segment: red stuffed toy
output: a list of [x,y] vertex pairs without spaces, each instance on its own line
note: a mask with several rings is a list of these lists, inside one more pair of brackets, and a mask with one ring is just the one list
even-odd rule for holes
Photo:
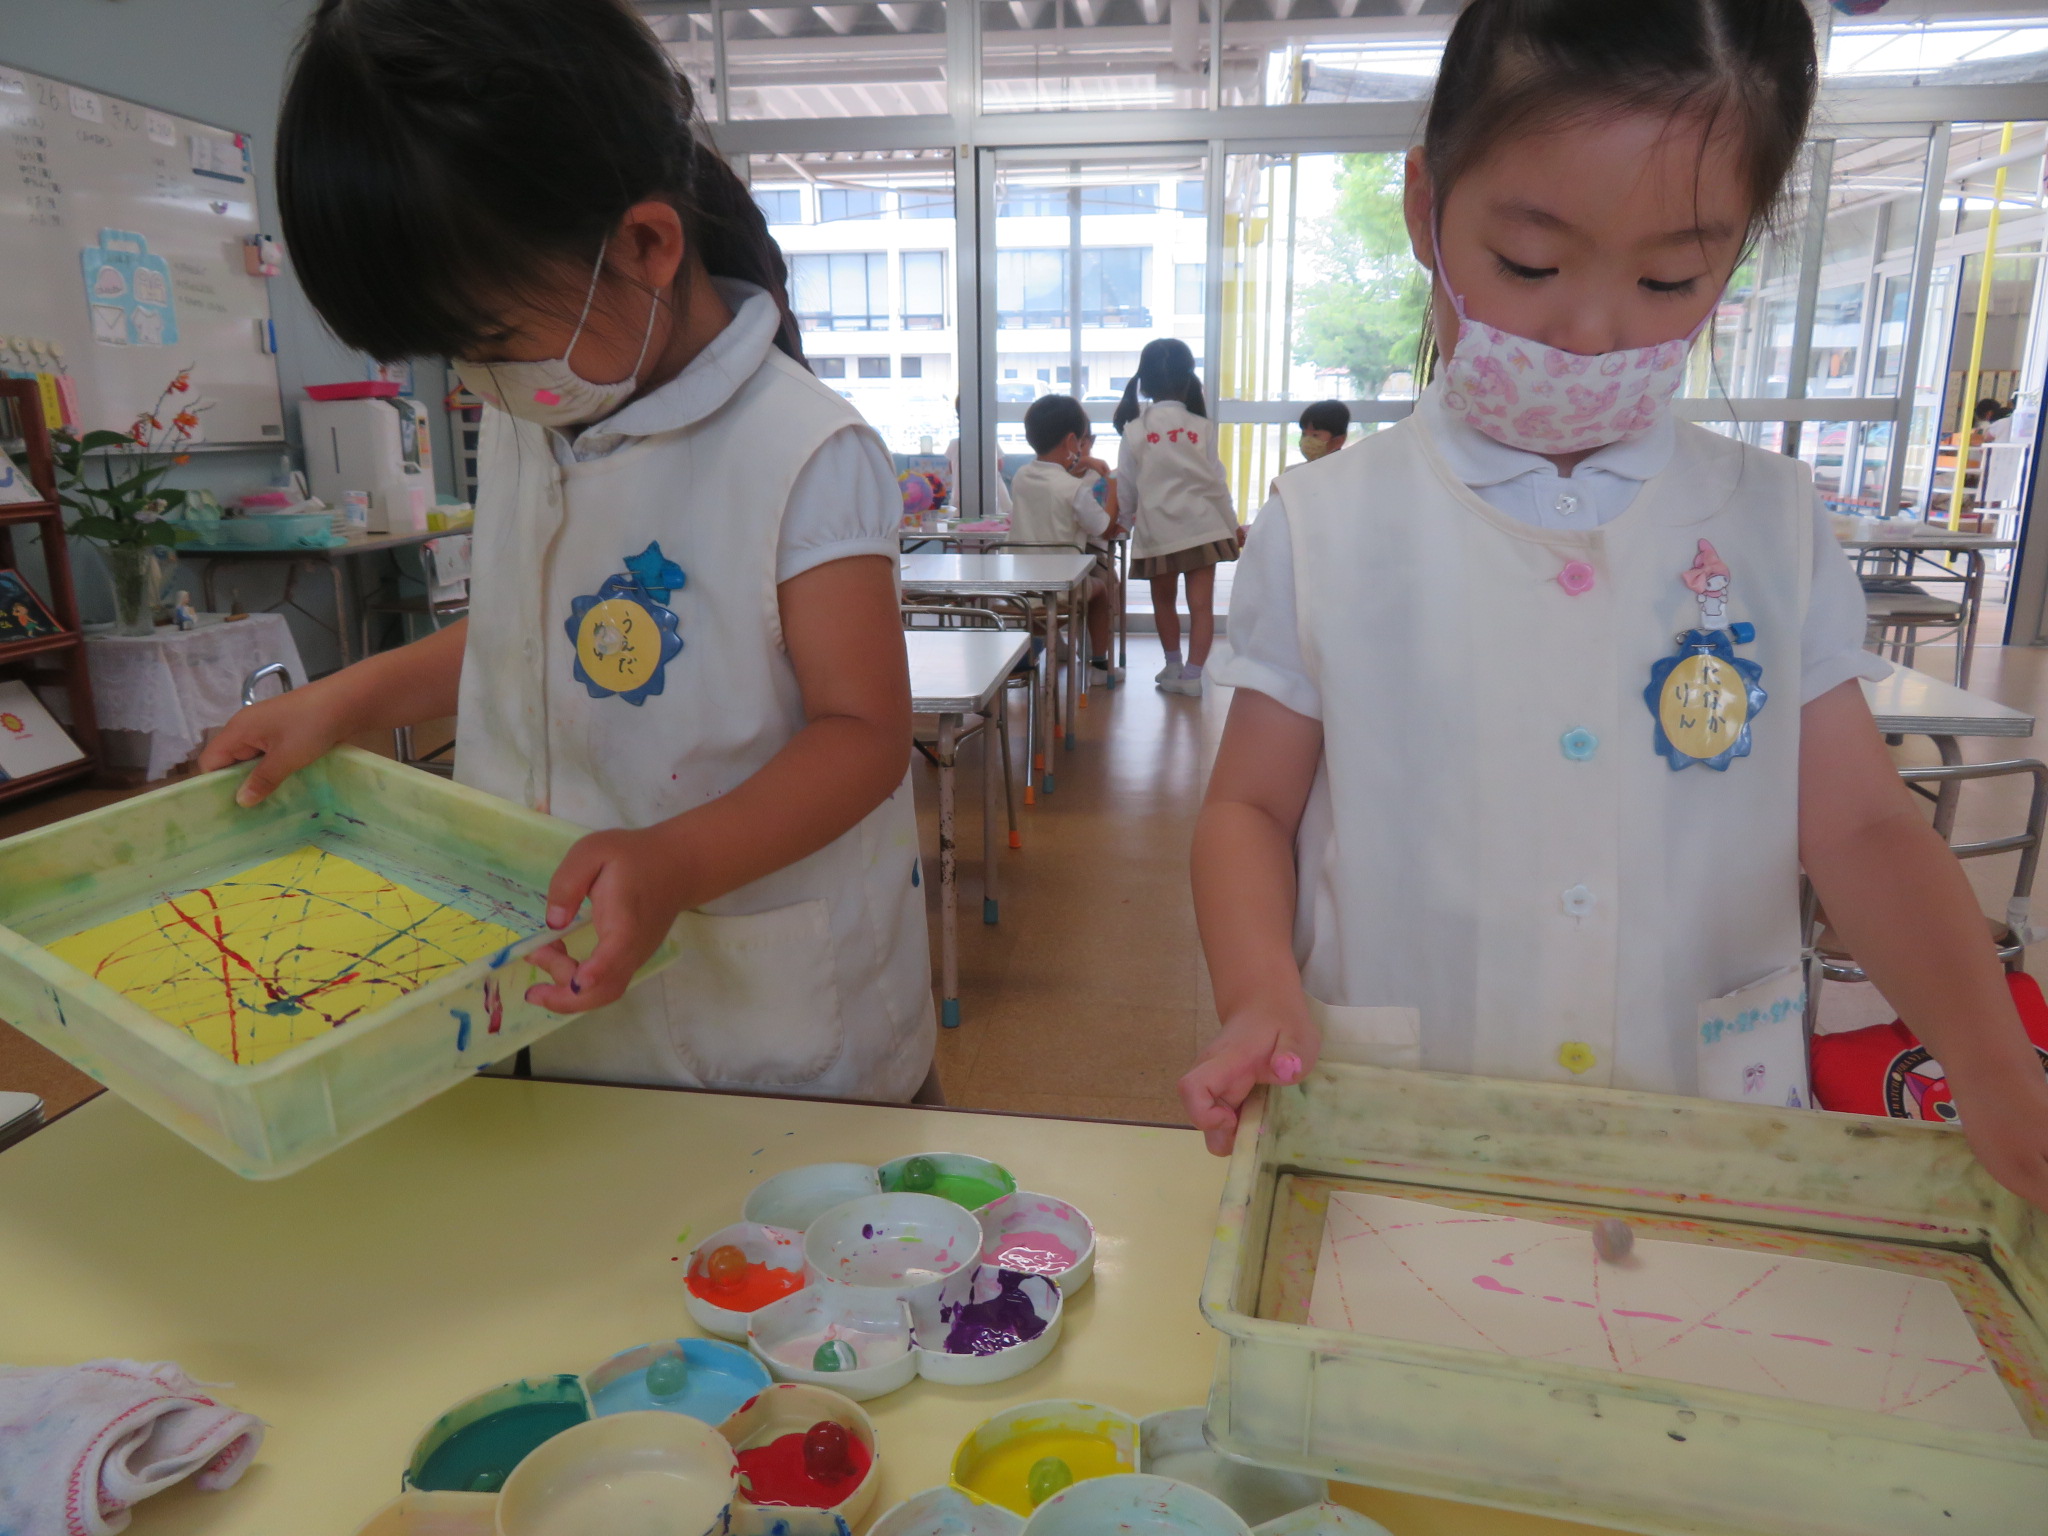
[[[1822,1109],[1952,1124],[1959,1119],[1942,1066],[1902,1023],[1896,1022],[1813,1039],[1811,1051],[1811,1081],[1815,1101]],[[2008,973],[2007,982],[2026,1032],[2048,1072],[2048,1001],[2034,978],[2024,973]]]

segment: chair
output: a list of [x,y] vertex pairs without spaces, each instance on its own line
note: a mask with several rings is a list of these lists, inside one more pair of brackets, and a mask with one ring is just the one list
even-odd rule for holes
[[[906,630],[920,628],[954,629],[959,628],[1022,629],[1023,624],[1005,624],[1003,615],[988,608],[952,603],[927,603],[910,600],[903,603],[900,610]],[[971,717],[975,723],[965,725],[956,740],[957,744],[985,731],[992,721],[995,727],[1004,785],[1010,847],[1021,848],[1011,756],[1007,698],[992,716]],[[1029,651],[1005,681],[1004,693],[1021,685],[1027,695],[1027,712],[1035,708],[1035,690],[1031,682],[1036,660]],[[913,722],[913,746],[930,764],[941,766],[935,749],[937,731]]]
[[[2002,918],[1986,917],[1989,934],[2000,961],[2008,970],[2023,970],[2027,943],[2037,935],[2030,922],[2030,900],[2048,822],[2048,764],[2031,758],[1984,764],[1959,764],[1901,770],[1901,777],[1915,793],[1934,804],[1933,827],[1960,860],[2018,852],[2020,857],[2013,890]],[[1971,843],[1955,843],[1952,837],[1960,784],[1970,781],[2021,777],[2032,777],[2031,795],[2024,831]],[[1813,981],[1861,982],[1870,979],[1830,927],[1810,884],[1803,884],[1802,909],[1809,980],[1807,1018],[1809,1039],[1818,1006],[1818,988]]]
[[1960,649],[1966,618],[1964,602],[1932,594],[1913,583],[1899,578],[1865,577],[1864,582],[1867,624],[1866,644],[1906,666],[1913,666],[1918,644],[1924,643],[1921,632],[1930,629],[1947,633],[1933,638],[1952,638]]
[[[414,640],[413,621],[422,617],[430,631],[438,631],[446,620],[467,614],[469,606],[469,534],[456,533],[418,545],[421,592],[414,594],[376,595],[363,604],[361,619],[362,655],[371,655],[372,614],[398,614],[404,643]],[[412,726],[394,728],[394,753],[399,762],[447,777],[453,777],[452,740],[430,753],[415,755]]]

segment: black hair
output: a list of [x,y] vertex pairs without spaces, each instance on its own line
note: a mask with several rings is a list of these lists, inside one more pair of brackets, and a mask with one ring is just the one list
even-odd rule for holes
[[1092,435],[1092,426],[1085,408],[1073,396],[1054,394],[1036,399],[1026,410],[1023,423],[1026,439],[1034,452],[1041,455],[1057,447],[1070,435],[1086,438]]
[[1121,400],[1112,415],[1113,424],[1118,433],[1140,414],[1139,393],[1149,400],[1181,402],[1194,415],[1206,417],[1205,401],[1191,349],[1182,339],[1164,336],[1147,343],[1141,352],[1136,373],[1128,380]]
[[298,46],[278,125],[277,175],[280,222],[300,282],[317,312],[341,340],[380,359],[471,353],[496,326],[498,305],[559,290],[564,270],[589,271],[625,211],[638,201],[661,198],[676,207],[690,250],[677,283],[687,282],[693,259],[710,275],[743,280],[768,290],[783,315],[777,345],[801,362],[801,337],[787,301],[787,266],[747,188],[697,127],[692,88],[625,0],[321,0]]
[[1977,421],[1997,421],[2012,413],[2012,408],[1991,397],[1985,397],[1976,403],[1972,418]]
[[1341,400],[1329,399],[1313,403],[1306,407],[1299,418],[1299,425],[1302,430],[1318,430],[1337,438],[1344,438],[1348,433],[1351,420],[1349,408]]
[[[1812,110],[1819,79],[1812,22],[1801,0],[1469,0],[1449,34],[1425,123],[1422,150],[1439,212],[1457,180],[1508,137],[1594,115],[1657,114],[1669,119],[1692,115],[1704,123],[1709,137],[1727,129],[1737,137],[1750,206],[1749,239],[1778,220]],[[1417,380],[1426,380],[1435,353],[1426,327]]]

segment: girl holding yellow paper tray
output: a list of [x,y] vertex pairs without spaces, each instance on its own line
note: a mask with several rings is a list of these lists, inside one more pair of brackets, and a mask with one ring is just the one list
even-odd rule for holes
[[[235,716],[201,758],[208,769],[260,756],[243,794],[251,801],[350,734],[458,714],[456,774],[464,782],[596,829],[563,862],[549,891],[550,923],[562,927],[588,898],[599,941],[580,965],[555,946],[531,1001],[583,1017],[532,1048],[544,1075],[906,1100],[926,1082],[935,1035],[908,768],[909,698],[894,579],[900,499],[886,451],[849,405],[808,372],[784,290],[784,263],[745,187],[694,129],[691,89],[623,0],[323,0],[307,31],[279,124],[280,209],[303,287],[338,336],[380,358],[444,354],[485,401],[470,619]],[[667,935],[682,960],[626,997],[628,979]]]

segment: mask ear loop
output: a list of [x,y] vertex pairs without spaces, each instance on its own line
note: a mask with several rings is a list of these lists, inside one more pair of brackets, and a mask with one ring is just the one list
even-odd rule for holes
[[[570,359],[587,323],[587,318],[593,306],[596,289],[601,275],[609,237],[606,235],[594,266],[583,306],[571,338],[562,356],[562,362],[574,372]],[[661,302],[661,295],[657,291],[651,295],[649,312],[643,333],[642,345],[627,378],[635,381],[651,346],[653,324]]]

